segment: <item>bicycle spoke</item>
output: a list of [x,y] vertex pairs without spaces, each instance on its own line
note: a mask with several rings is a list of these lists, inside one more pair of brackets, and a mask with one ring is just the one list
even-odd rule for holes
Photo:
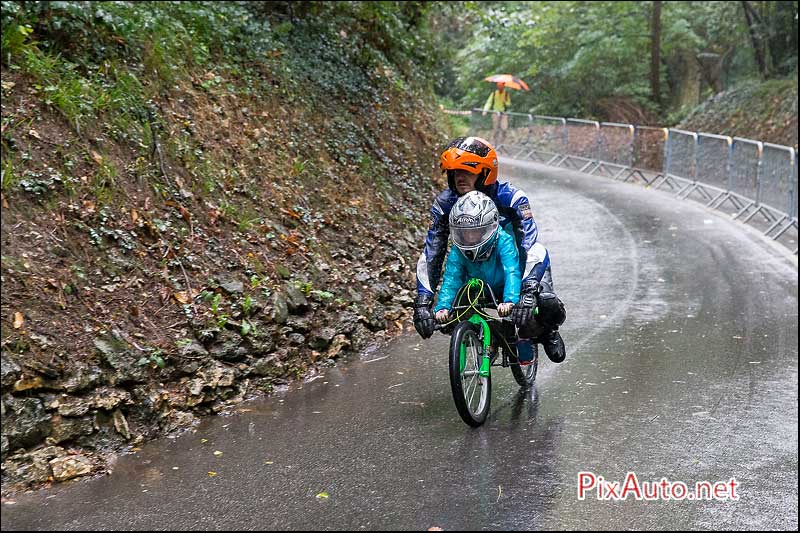
[[474,393],[477,387],[473,387],[472,389],[471,387],[471,392],[468,392],[467,395],[468,396],[467,401],[468,405],[474,413],[474,409],[472,408],[473,404]]
[[469,388],[469,400],[472,404],[472,400],[475,396],[475,392],[480,385],[480,376],[476,376],[470,381]]
[[470,378],[465,387],[465,397],[467,401],[468,408],[473,412],[476,412],[476,407],[474,404],[475,393],[480,385],[481,384],[480,380],[478,360],[478,351],[475,345],[474,340],[470,339],[470,345],[468,349],[468,359],[476,369],[474,371],[470,369]]
[[465,391],[465,397],[471,400],[479,375],[475,371],[466,384]]

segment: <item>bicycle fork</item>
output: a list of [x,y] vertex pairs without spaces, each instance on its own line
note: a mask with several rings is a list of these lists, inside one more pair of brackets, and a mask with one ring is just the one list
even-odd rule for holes
[[[475,313],[468,320],[477,325],[481,326],[478,337],[482,344],[481,359],[479,371],[479,376],[486,378],[490,375],[491,360],[489,351],[489,347],[491,343],[491,337],[490,328],[487,321]],[[462,344],[460,362],[460,369],[463,373],[466,363],[466,352]]]

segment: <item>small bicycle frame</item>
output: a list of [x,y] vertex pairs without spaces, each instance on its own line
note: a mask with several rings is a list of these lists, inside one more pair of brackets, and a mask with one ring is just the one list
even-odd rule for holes
[[[495,317],[486,313],[485,308],[497,308],[498,303],[490,286],[482,280],[473,278],[467,281],[458,292],[451,312],[455,315],[453,319],[437,328],[446,334],[451,333],[450,354],[450,372],[451,386],[455,403],[461,417],[470,426],[479,426],[484,422],[489,411],[491,386],[491,366],[510,367],[515,379],[520,386],[526,388],[534,383],[538,366],[538,356],[528,365],[522,366],[517,362],[516,335],[511,319]],[[497,361],[501,351],[503,356]]]

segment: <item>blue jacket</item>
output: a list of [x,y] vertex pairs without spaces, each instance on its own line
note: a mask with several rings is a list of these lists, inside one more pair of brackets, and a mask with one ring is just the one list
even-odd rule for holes
[[[519,251],[519,268],[523,282],[527,280],[541,281],[542,277],[550,264],[549,255],[545,247],[537,243],[538,229],[533,217],[530,202],[525,193],[506,182],[497,182],[482,191],[494,201],[500,217],[500,225],[514,237]],[[419,295],[428,295],[432,297],[439,281],[447,248],[449,233],[448,219],[450,211],[458,198],[457,194],[448,188],[438,195],[431,209],[431,221],[424,247],[417,264],[417,290]]]
[[448,256],[443,280],[435,310],[450,309],[460,287],[470,278],[479,278],[490,285],[499,303],[505,302],[518,303],[521,283],[517,247],[514,238],[501,228],[498,232],[498,241],[490,257],[484,261],[474,262],[467,260],[456,246],[452,246]]

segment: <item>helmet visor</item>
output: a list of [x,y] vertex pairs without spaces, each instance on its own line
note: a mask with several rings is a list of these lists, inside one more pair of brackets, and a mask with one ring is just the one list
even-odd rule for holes
[[476,248],[488,241],[493,235],[497,227],[497,223],[493,223],[482,226],[474,227],[451,227],[451,232],[453,241],[459,248],[468,249]]

